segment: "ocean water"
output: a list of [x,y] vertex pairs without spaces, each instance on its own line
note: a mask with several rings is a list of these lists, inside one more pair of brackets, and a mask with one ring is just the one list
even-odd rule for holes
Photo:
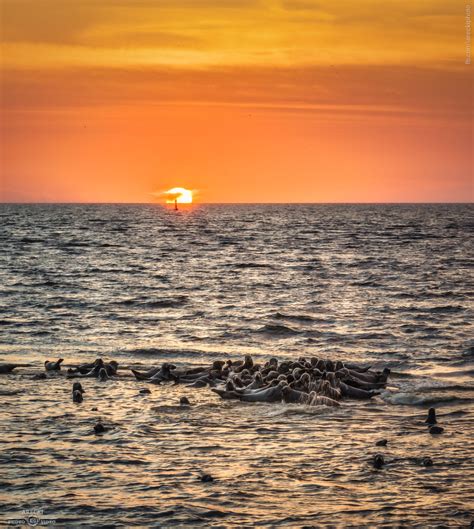
[[[31,515],[67,527],[469,527],[474,515],[473,253],[474,206],[470,205],[202,205],[176,212],[157,205],[0,205],[0,361],[25,363],[11,375],[0,375],[0,521],[5,522]],[[143,368],[170,361],[180,366],[208,364],[216,359],[239,358],[249,352],[258,360],[320,356],[393,369],[387,389],[369,402],[344,400],[340,408],[323,409],[283,404],[252,404],[221,400],[209,390],[174,386],[151,386],[151,395],[138,394],[145,385],[132,379],[129,367]],[[65,358],[65,367],[100,357],[120,362],[119,378],[102,383],[91,379],[84,380],[85,400],[80,406],[71,402],[71,380],[65,379],[65,369],[47,380],[31,380],[47,359]],[[436,406],[444,434],[431,437],[423,421],[430,406]],[[99,417],[113,429],[97,437],[92,428]],[[375,471],[369,459],[382,452],[388,465]],[[187,395],[194,405],[187,410],[178,406],[180,396]],[[215,481],[203,484],[198,478],[201,471],[213,474]],[[417,458],[431,456],[434,466],[424,468]],[[388,447],[375,447],[376,440],[388,438]]]

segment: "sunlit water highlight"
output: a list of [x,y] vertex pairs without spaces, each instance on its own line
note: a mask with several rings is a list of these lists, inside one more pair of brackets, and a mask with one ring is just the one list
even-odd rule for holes
[[[412,527],[468,527],[472,517],[474,411],[472,321],[472,246],[473,208],[469,206],[203,206],[177,212],[157,206],[28,206],[4,205],[0,207],[1,361],[19,361],[30,365],[0,379],[0,469],[0,520],[20,518],[24,509],[41,509],[60,526],[229,527],[407,526]],[[257,359],[313,355],[390,366],[394,373],[386,392],[369,402],[344,401],[340,409],[318,409],[282,404],[250,404],[222,401],[207,389],[151,385],[151,395],[138,394],[145,384],[134,381],[126,368],[156,365],[166,359],[179,365],[206,364],[217,358],[238,358],[248,351]],[[44,381],[30,380],[46,359],[65,357],[65,364],[92,360],[100,355],[120,362],[120,378],[106,382],[84,380],[85,400],[80,406],[71,402],[71,382],[59,374]],[[429,436],[424,420],[429,406],[436,406],[444,435]],[[383,453],[388,465],[376,471],[369,462],[374,453]],[[99,437],[92,432],[99,416],[112,429]],[[178,407],[181,395],[187,395],[194,405],[188,409]],[[213,474],[215,481],[203,484],[198,478],[201,471]],[[417,458],[431,456],[434,467],[423,467]],[[387,448],[373,446],[381,438],[389,439]]]

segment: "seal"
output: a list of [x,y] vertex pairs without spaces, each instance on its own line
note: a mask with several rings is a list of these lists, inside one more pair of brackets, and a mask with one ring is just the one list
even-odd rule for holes
[[105,369],[109,378],[117,374],[119,364],[116,361],[112,360],[104,366]]
[[149,382],[159,384],[166,381],[175,381],[176,377],[171,371],[177,367],[175,365],[168,363],[164,363],[161,368],[159,372],[158,372],[149,379]]
[[83,394],[85,391],[82,386],[79,382],[75,382],[73,385],[72,390],[72,398],[73,402],[78,403],[82,403],[83,401]]
[[[97,359],[92,365],[93,366],[90,370],[86,371],[82,367],[75,369],[69,369],[67,373],[67,378],[98,378],[103,381],[109,379],[117,373],[118,367],[118,362],[112,361],[106,364],[102,359]],[[90,366],[91,364],[83,364],[86,366]]]
[[224,388],[221,388],[215,387],[210,390],[219,395],[222,399],[229,400],[235,399],[238,400],[240,399],[240,394],[235,391],[228,390]]
[[173,376],[176,377],[175,383],[192,383],[204,377],[205,378],[210,376],[212,372],[211,370],[202,369],[198,372],[191,373],[188,371],[173,371]]
[[283,399],[283,394],[282,389],[286,383],[282,381],[275,386],[272,386],[268,388],[264,389],[252,390],[244,390],[240,395],[240,400],[246,402],[279,402]]
[[48,360],[44,362],[44,366],[46,371],[59,371],[61,368],[61,363],[65,360],[61,358],[54,362],[52,361],[48,361]]
[[358,371],[356,372],[363,373],[368,372],[371,368],[372,367],[371,365],[367,366],[358,366],[357,364],[344,362],[344,366],[349,369],[353,371]]
[[353,370],[346,368],[339,370],[345,372],[346,372],[350,378],[359,383],[373,384],[382,383],[386,382],[390,373],[390,369],[386,368],[381,372],[370,373],[370,372],[363,373]]
[[335,407],[339,407],[340,403],[337,401],[325,396],[321,396],[313,392],[309,394],[310,399],[308,403],[311,406],[319,406],[321,405]]
[[341,381],[338,383],[340,384],[341,394],[350,398],[357,399],[369,399],[376,395],[377,393],[373,391],[367,391],[350,386]]
[[106,381],[110,378],[107,372],[106,368],[101,368],[99,371],[98,375],[98,379],[101,381]]
[[[79,378],[93,378],[97,377],[99,372],[105,365],[102,359],[98,358],[92,365],[92,368],[89,369],[90,364],[86,364],[83,366],[81,366],[77,369],[69,369],[67,373],[67,377],[70,378],[78,377]],[[87,365],[87,368],[82,368]]]
[[282,387],[283,402],[290,403],[307,404],[309,401],[309,394],[304,392],[293,389],[287,384]]
[[357,377],[346,369],[335,372],[336,374],[345,384],[361,389],[368,391],[374,389],[379,389],[385,386],[385,382],[368,382]]
[[243,363],[235,369],[234,368],[234,372],[238,373],[246,369],[251,370],[253,366],[254,365],[253,360],[251,355],[245,355]]
[[330,399],[338,401],[342,398],[342,393],[339,387],[336,388],[332,386],[328,380],[321,380],[317,388],[316,393],[322,396],[330,398]]
[[78,403],[82,403],[83,401],[83,397],[81,392],[79,391],[74,391],[72,395],[73,402]]
[[73,391],[80,391],[81,393],[85,393],[85,391],[82,386],[81,383],[77,382],[76,381],[73,385]]
[[164,381],[176,380],[177,377],[170,372],[175,369],[177,369],[175,365],[168,363],[163,363],[160,368],[154,368],[146,372],[142,372],[132,369],[131,370],[137,380],[144,380],[158,384]]
[[73,385],[72,394],[72,398],[73,402],[78,403],[82,403],[83,401],[83,395],[84,391],[80,383],[76,383]]
[[212,369],[215,370],[221,371],[225,365],[225,361],[215,360],[212,365]]
[[212,384],[212,381],[207,377],[202,377],[189,384],[188,383],[186,387],[193,388],[200,388],[205,387],[209,384]]
[[435,408],[430,408],[428,412],[428,416],[426,420],[425,419],[425,423],[429,425],[433,425],[437,423],[436,415],[436,411]]
[[280,374],[278,371],[272,370],[274,371],[270,371],[264,378],[264,382],[267,383],[278,378]]
[[429,428],[429,433],[432,435],[438,435],[443,433],[444,432],[444,428],[439,426],[434,425]]
[[[254,377],[253,381],[244,388],[247,389],[258,389],[263,387],[263,380],[261,375],[260,372],[257,372]],[[281,375],[279,375],[283,377],[285,376]]]
[[99,422],[94,425],[94,432],[97,434],[101,434],[106,432],[107,430],[107,428],[103,425],[101,421],[99,419]]
[[296,361],[285,360],[280,362],[275,358],[261,364],[255,363],[250,355],[245,355],[243,360],[214,361],[209,367],[200,367],[188,369],[182,368],[172,372],[175,367],[165,363],[161,367],[143,372],[132,370],[136,379],[156,383],[174,380],[176,384],[183,383],[195,388],[209,385],[211,390],[223,399],[232,399],[250,402],[290,402],[315,406],[323,405],[336,407],[340,405],[338,401],[346,397],[358,399],[369,399],[380,393],[378,390],[385,387],[390,371],[387,367],[382,371],[371,370],[371,366],[360,366],[329,359],[299,357]]
[[376,454],[373,459],[372,463],[374,467],[374,468],[379,469],[383,467],[385,463],[385,461],[383,455],[379,454]]
[[88,363],[82,364],[76,367],[72,367],[67,370],[68,375],[77,374],[85,374],[87,373],[97,365],[97,363],[101,362],[101,359],[97,358],[93,363]]

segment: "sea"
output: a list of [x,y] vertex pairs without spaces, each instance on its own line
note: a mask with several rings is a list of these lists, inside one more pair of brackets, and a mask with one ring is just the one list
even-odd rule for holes
[[[0,375],[0,521],[4,524],[54,525],[58,527],[314,528],[325,527],[469,527],[474,519],[474,372],[473,309],[474,205],[464,204],[308,204],[196,205],[175,211],[158,204],[1,204],[0,209],[0,361],[22,364],[11,375]],[[208,388],[190,388],[183,385],[150,385],[134,380],[129,368],[146,369],[168,361],[180,367],[206,365],[217,359],[239,359],[250,353],[256,361],[318,357],[392,369],[388,384],[381,394],[368,401],[343,400],[339,408],[222,400]],[[71,398],[72,380],[65,378],[67,367],[100,358],[119,362],[119,376],[109,381],[83,379],[84,403],[75,405]],[[42,381],[32,377],[44,371],[43,362],[64,357],[63,370]],[[443,434],[431,436],[425,423],[428,408],[435,407]],[[376,470],[371,463],[375,454],[382,454],[386,465]],[[93,427],[99,418],[109,429],[97,436]],[[187,396],[193,406],[181,408],[179,397]],[[421,464],[424,457],[432,458],[432,467]],[[215,479],[203,483],[203,472]],[[386,447],[375,445],[386,438]]]

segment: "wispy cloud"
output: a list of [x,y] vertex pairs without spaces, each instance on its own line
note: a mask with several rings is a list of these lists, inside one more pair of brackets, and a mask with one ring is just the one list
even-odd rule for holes
[[6,64],[35,68],[57,66],[146,66],[173,65],[195,67],[241,65],[280,66],[330,64],[433,64],[456,59],[464,53],[459,38],[459,29],[463,24],[463,11],[448,0],[389,1],[381,5],[371,0],[350,1],[270,0],[106,0],[101,2],[81,0],[66,3],[62,0],[2,0],[2,39],[5,44],[3,54]]
[[108,69],[106,76],[101,69],[49,70],[34,72],[27,70],[12,70],[5,77],[3,89],[3,105],[8,108],[25,109],[69,108],[79,106],[103,106],[131,104],[150,105],[176,103],[236,104],[257,106],[263,108],[278,107],[321,111],[322,107],[329,112],[337,112],[345,108],[348,114],[356,111],[358,107],[366,113],[383,111],[390,114],[413,112],[437,117],[448,114],[454,119],[470,119],[466,110],[470,104],[470,72],[460,67],[451,69],[448,76],[444,69],[406,66],[365,66],[353,65],[340,67],[322,66],[286,68],[228,68],[223,70],[153,69]]

